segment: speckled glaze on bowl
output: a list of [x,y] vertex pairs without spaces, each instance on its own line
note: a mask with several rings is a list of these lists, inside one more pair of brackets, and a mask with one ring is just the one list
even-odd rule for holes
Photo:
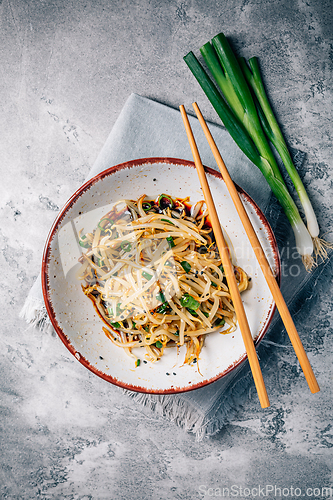
[[[135,369],[133,359],[127,356],[124,350],[112,344],[102,331],[102,323],[95,311],[91,302],[82,292],[80,282],[74,277],[77,266],[78,248],[73,247],[73,235],[83,228],[92,231],[100,217],[108,211],[108,206],[122,199],[136,199],[144,193],[151,198],[163,193],[176,197],[190,196],[191,204],[203,199],[202,193],[194,164],[184,160],[169,158],[148,158],[127,162],[106,170],[84,184],[67,202],[52,227],[45,247],[42,268],[42,286],[46,307],[54,328],[69,351],[87,368],[107,381],[124,388],[140,392],[166,394],[181,392],[199,388],[222,377],[240,365],[247,358],[239,327],[233,334],[225,335],[215,332],[207,336],[200,357],[200,375],[196,365],[183,365],[185,348],[181,348],[177,357],[177,349],[168,349],[162,359],[155,363],[142,364]],[[238,264],[251,276],[251,288],[241,294],[252,334],[257,345],[263,337],[275,310],[274,302],[221,175],[214,170],[207,168],[206,172],[221,224],[227,232]],[[253,200],[242,189],[238,188],[247,211],[275,274],[280,276],[280,261],[275,239],[267,221]]]

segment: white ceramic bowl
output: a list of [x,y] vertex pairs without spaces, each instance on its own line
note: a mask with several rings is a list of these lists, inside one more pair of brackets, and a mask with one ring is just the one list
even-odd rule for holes
[[[83,365],[102,378],[116,385],[135,391],[153,393],[176,393],[201,387],[218,379],[231,371],[247,358],[239,327],[233,334],[223,335],[218,332],[207,335],[200,357],[200,375],[196,365],[183,365],[185,347],[181,348],[178,357],[176,349],[167,349],[160,361],[134,367],[133,359],[127,356],[123,349],[116,346],[106,337],[102,330],[103,323],[96,313],[91,302],[82,292],[80,282],[74,277],[80,251],[75,234],[82,228],[86,231],[92,230],[100,218],[108,211],[107,207],[122,199],[136,199],[144,193],[151,198],[163,193],[176,197],[190,196],[191,204],[204,199],[193,162],[168,158],[150,158],[132,161],[110,168],[87,182],[70,198],[57,218],[50,232],[44,251],[42,271],[43,294],[48,313],[56,331],[67,348]],[[251,286],[242,296],[251,331],[256,344],[263,338],[275,310],[274,302],[220,173],[207,167],[207,176],[220,220],[230,239],[237,262],[251,277]],[[260,241],[276,275],[280,275],[280,261],[274,236],[264,216],[252,199],[239,188],[241,196]]]

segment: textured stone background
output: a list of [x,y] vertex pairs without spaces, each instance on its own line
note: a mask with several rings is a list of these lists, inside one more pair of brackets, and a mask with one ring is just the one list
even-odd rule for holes
[[[332,464],[333,431],[331,416],[332,390],[332,296],[321,295],[315,314],[304,319],[305,345],[323,391],[314,396],[310,394],[293,355],[287,350],[278,353],[267,378],[272,406],[264,412],[259,407],[254,390],[245,401],[236,420],[215,437],[200,444],[190,435],[139,406],[113,387],[84,369],[66,350],[57,338],[29,330],[17,315],[39,271],[43,245],[49,229],[59,209],[85,178],[129,94],[135,92],[175,107],[198,100],[205,115],[213,120],[217,119],[181,59],[190,49],[196,49],[220,31],[230,36],[236,49],[246,56],[259,55],[271,99],[290,145],[307,152],[305,181],[319,213],[321,227],[328,229],[325,216],[331,209],[332,166],[332,113],[333,17],[331,0],[170,0],[75,0],[2,0],[0,4],[1,208],[1,307],[0,496],[4,499],[140,499],[198,499],[200,484],[208,488],[237,486],[236,493],[241,496],[241,489],[269,485],[291,489],[321,488],[333,485]],[[270,499],[287,493],[277,490]]]

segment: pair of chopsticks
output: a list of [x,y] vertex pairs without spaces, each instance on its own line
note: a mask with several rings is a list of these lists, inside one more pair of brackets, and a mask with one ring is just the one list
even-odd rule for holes
[[[308,384],[312,393],[317,393],[320,389],[299,336],[287,306],[253,227],[225,164],[199,108],[197,104],[193,102],[193,107],[221,173],[233,202],[240,218],[273,297]],[[243,339],[260,403],[263,408],[270,406],[268,397],[254,344],[230,259],[212,196],[194,137],[185,108],[181,104],[180,109],[189,142],[210,218],[217,245],[225,272],[228,285]]]

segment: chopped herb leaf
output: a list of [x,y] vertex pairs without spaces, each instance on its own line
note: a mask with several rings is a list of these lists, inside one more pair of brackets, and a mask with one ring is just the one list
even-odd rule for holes
[[180,263],[185,272],[188,273],[191,269],[191,265],[186,261],[183,261]]
[[170,221],[166,219],[161,219],[161,221],[165,222],[174,226],[176,224],[174,224]]
[[144,202],[142,205],[142,207],[145,212],[149,211],[152,207],[152,204],[148,202]]
[[125,240],[126,241],[121,242],[121,249],[127,252],[129,252],[130,251],[132,247],[131,243]]
[[157,348],[162,348],[163,346],[163,344],[159,341],[158,340],[155,344]]
[[140,359],[137,359],[135,363],[136,368],[137,367],[140,366]]
[[165,298],[162,291],[158,292],[156,296],[156,300],[157,300],[163,303],[164,301],[165,303]]
[[[83,241],[83,237],[79,240],[79,245],[84,248],[89,248],[91,244],[90,244],[89,240],[85,241]],[[86,237],[84,238],[85,240],[86,238]]]
[[173,238],[170,236],[166,238],[167,241],[170,249],[174,247],[175,245]]
[[169,305],[166,301],[160,305],[156,310],[157,313],[161,314],[165,314],[170,310],[170,306]]
[[181,299],[180,302],[182,306],[188,308],[188,309],[192,309],[195,311],[200,307],[200,303],[189,294],[187,293],[185,293]]
[[152,279],[153,276],[148,273],[144,271],[143,270],[142,275],[143,277],[149,281],[151,279]]
[[161,194],[158,199],[158,204],[159,206],[162,210],[168,208],[166,207],[172,208],[175,206],[171,197],[165,194]]
[[115,322],[110,324],[115,328],[121,328],[121,326],[119,322]]

